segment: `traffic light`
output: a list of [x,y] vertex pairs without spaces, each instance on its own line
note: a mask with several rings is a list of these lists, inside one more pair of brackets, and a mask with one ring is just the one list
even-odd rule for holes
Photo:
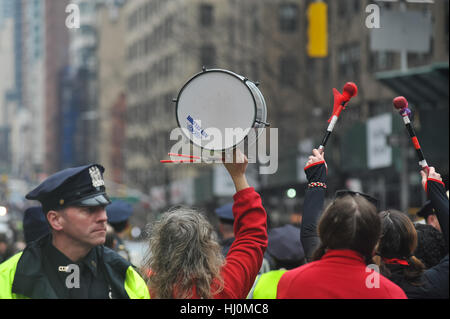
[[310,4],[307,11],[308,25],[308,39],[307,52],[309,57],[314,58],[322,58],[328,56],[328,21],[327,12],[328,8],[326,3],[322,2],[315,2]]

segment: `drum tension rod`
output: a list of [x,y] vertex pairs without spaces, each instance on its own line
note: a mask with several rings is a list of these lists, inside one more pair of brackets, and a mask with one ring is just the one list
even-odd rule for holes
[[247,79],[249,78],[244,78],[243,81],[244,83],[248,81],[252,82],[257,88],[260,84],[260,82],[256,81],[255,83],[254,81]]
[[266,126],[270,126],[270,123],[264,122],[259,120],[255,120],[256,123],[263,124]]

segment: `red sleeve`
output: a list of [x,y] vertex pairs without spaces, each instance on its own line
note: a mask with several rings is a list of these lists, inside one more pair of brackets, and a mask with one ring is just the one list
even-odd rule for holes
[[261,197],[252,187],[240,191],[234,195],[233,213],[235,218],[234,227],[235,239],[226,257],[226,263],[222,270],[222,275],[224,282],[224,290],[215,298],[241,299],[245,299],[247,296],[261,267],[264,253],[268,243],[267,226],[267,219],[266,212],[262,205]]

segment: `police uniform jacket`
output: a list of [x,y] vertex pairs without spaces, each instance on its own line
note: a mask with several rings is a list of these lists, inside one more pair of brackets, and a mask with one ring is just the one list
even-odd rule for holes
[[[49,259],[48,252],[51,234],[29,244],[24,251],[15,255],[0,265],[0,299],[59,299],[78,298],[71,292],[79,292],[75,289],[83,289],[84,287],[67,289],[60,275],[55,269],[49,272]],[[112,250],[102,246],[93,247],[87,259],[92,263],[89,271],[96,271],[100,279],[92,282],[97,283],[96,286],[92,286],[86,297],[93,298],[148,299],[149,295],[147,287],[144,281],[129,263]],[[61,260],[62,256],[57,256],[55,260]],[[49,253],[55,257],[57,253]],[[106,286],[102,288],[103,280]],[[64,267],[68,265],[60,265]]]

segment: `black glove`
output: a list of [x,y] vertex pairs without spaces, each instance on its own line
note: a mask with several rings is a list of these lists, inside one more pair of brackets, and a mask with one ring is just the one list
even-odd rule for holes
[[317,182],[326,183],[327,181],[327,169],[324,161],[320,161],[312,164],[304,168],[307,177],[308,183]]

